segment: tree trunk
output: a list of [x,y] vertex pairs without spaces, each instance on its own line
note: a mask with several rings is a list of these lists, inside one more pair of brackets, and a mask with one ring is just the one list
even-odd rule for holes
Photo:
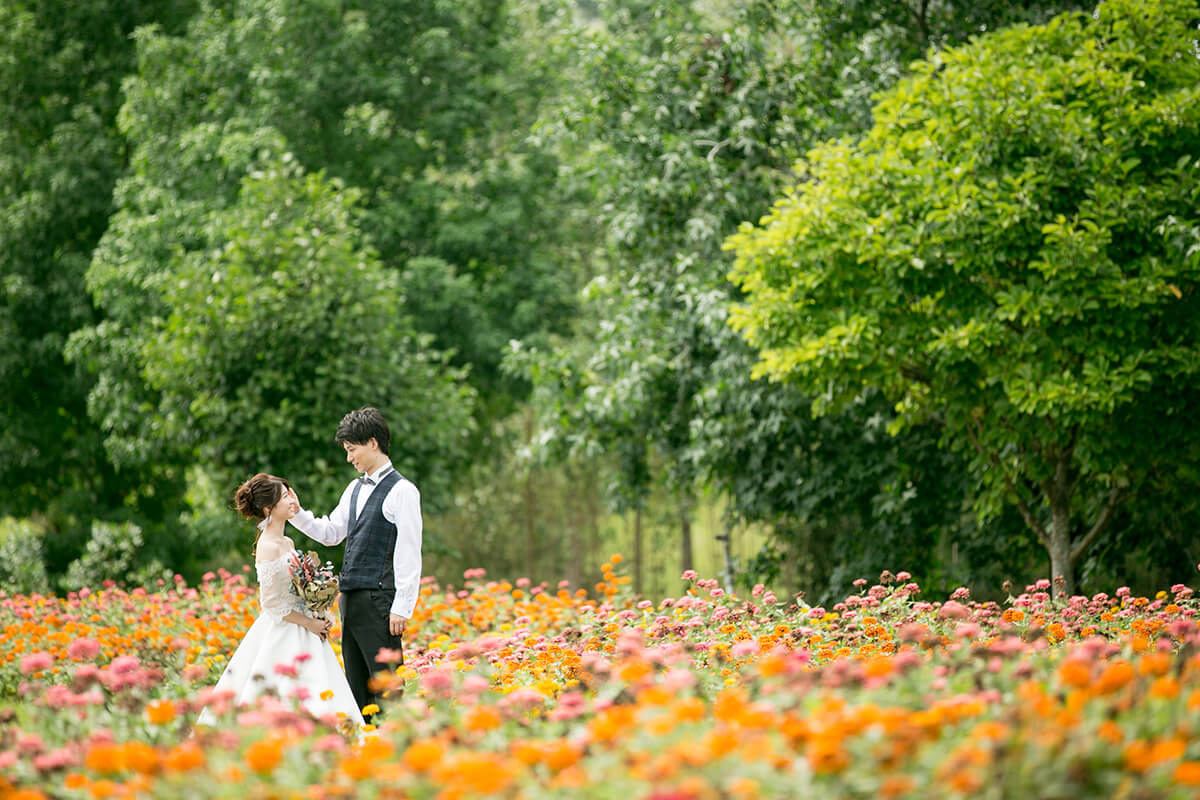
[[1071,533],[1070,500],[1060,491],[1051,500],[1051,523],[1046,544],[1050,557],[1050,576],[1052,583],[1052,590],[1055,596],[1069,596],[1074,593],[1075,586],[1073,570],[1074,566],[1071,554]]
[[642,595],[644,590],[642,581],[643,569],[643,527],[642,510],[640,506],[635,509],[634,526],[634,573],[633,578],[635,595]]
[[691,524],[692,498],[686,493],[681,493],[679,507],[681,530],[681,555],[682,571],[694,569],[694,560]]
[[734,571],[731,547],[731,538],[732,534],[731,530],[727,526],[722,533],[716,537],[723,545],[724,566],[722,573],[724,588],[727,593],[732,595],[734,590],[733,580],[734,576]]

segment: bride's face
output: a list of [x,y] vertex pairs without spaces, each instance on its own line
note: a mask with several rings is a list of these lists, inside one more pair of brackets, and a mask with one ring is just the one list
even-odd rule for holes
[[275,505],[268,510],[268,514],[272,519],[285,521],[291,518],[297,514],[299,510],[299,505],[295,494],[290,487],[284,485],[282,494]]

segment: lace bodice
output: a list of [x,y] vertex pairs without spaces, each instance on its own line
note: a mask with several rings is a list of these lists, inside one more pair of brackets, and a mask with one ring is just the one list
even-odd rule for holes
[[279,558],[264,562],[256,562],[261,612],[276,622],[282,622],[284,617],[291,611],[305,613],[305,608],[299,597],[291,591],[291,576],[289,568],[289,558],[294,551],[290,551]]

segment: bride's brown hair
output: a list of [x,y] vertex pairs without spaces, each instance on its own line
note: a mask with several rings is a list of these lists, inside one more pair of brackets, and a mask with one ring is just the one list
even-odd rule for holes
[[[277,504],[286,490],[290,490],[290,485],[285,479],[265,473],[258,473],[239,486],[234,495],[234,504],[239,513],[245,518],[262,521],[266,518],[268,510]],[[262,532],[260,528],[255,535],[254,551],[256,551],[258,540]]]

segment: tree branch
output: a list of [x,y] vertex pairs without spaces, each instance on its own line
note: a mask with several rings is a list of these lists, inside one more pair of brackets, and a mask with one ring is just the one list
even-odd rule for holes
[[[1044,527],[1022,497],[1011,477],[994,453],[985,450],[980,443],[974,429],[968,425],[967,430],[969,439],[974,447],[999,470],[1008,489],[1015,499],[1019,512],[1028,526],[1035,534],[1042,545],[1049,548],[1049,537]],[[980,424],[977,420],[975,426]]]
[[1121,501],[1121,493],[1119,488],[1114,486],[1111,490],[1104,509],[1099,517],[1088,533],[1071,548],[1070,555],[1070,563],[1075,563],[1090,546],[1094,541],[1107,527],[1115,510]]

